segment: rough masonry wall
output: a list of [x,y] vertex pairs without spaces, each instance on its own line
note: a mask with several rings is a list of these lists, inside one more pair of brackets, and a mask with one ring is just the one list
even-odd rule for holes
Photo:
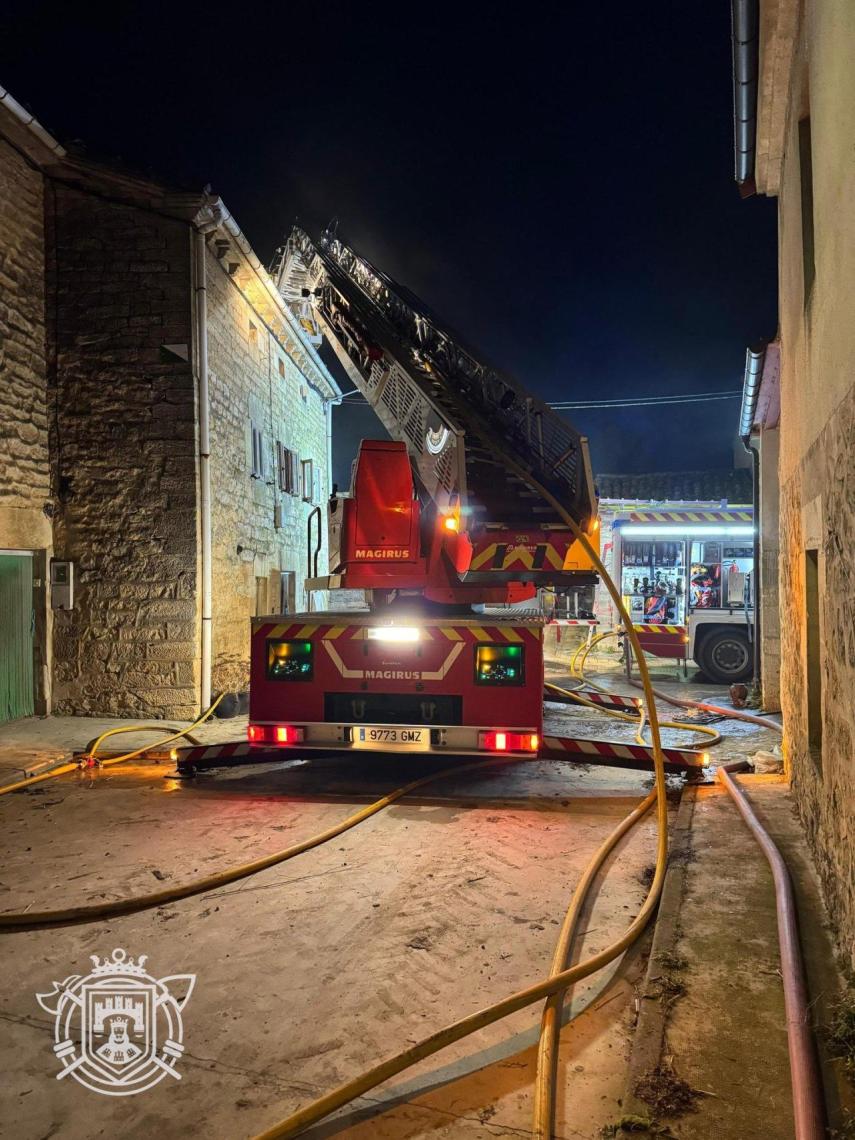
[[[307,518],[314,506],[325,504],[328,495],[324,404],[322,399],[262,320],[246,281],[242,287],[232,280],[219,260],[209,250],[207,276],[211,417],[213,528],[213,690],[247,690],[251,616],[280,612],[280,583],[284,572],[294,574],[296,611],[307,608],[303,582],[306,576]],[[282,493],[277,484],[276,441],[293,451],[299,460],[313,461],[313,487],[297,486],[297,494]],[[264,470],[258,478],[252,478],[252,422],[263,434]],[[325,554],[322,550],[318,573],[325,572]]]
[[[799,810],[819,868],[841,950],[855,969],[855,586],[852,554],[855,541],[855,326],[852,319],[852,299],[855,294],[855,58],[855,6],[848,4],[811,4],[804,9],[789,97],[779,204],[779,274],[781,354],[780,481],[780,545],[781,695],[788,765]],[[808,691],[805,569],[807,549],[818,551],[820,668],[822,703],[821,765],[808,748]],[[802,217],[802,172],[812,174],[811,218]],[[800,153],[800,126],[810,116],[811,159]]]
[[[840,946],[855,970],[855,705],[855,575],[852,552],[855,547],[855,392],[853,388],[807,453],[799,471],[781,488],[781,580],[782,704],[786,734],[787,759],[798,808],[812,846]],[[815,545],[820,552],[820,624],[824,642],[821,656],[823,728],[821,767],[808,748],[806,669],[805,549]]]
[[50,522],[43,510],[50,495],[46,390],[45,324],[45,267],[43,187],[42,174],[31,167],[7,142],[0,140],[0,369],[0,452],[4,458],[0,470],[0,547],[32,549],[49,547],[51,540]]
[[198,710],[198,659],[196,477],[194,386],[190,364],[163,350],[165,344],[184,344],[188,358],[191,338],[190,238],[188,225],[59,185],[48,196],[48,227],[55,244],[49,265],[49,313],[56,318],[48,332],[57,354],[55,393],[59,413],[51,447],[59,499],[56,523],[56,555],[75,562],[75,609],[56,615],[54,646],[54,712],[66,714],[139,715],[188,719]]

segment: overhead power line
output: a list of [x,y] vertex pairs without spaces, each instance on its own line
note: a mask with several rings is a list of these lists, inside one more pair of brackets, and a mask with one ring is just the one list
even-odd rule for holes
[[[670,395],[635,397],[600,401],[585,400],[575,401],[554,401],[547,404],[554,410],[599,409],[645,406],[666,406],[680,404],[688,404],[735,399],[742,396],[742,389],[721,392],[676,394]],[[363,403],[366,399],[360,394],[348,393],[343,403]]]
[[550,402],[549,406],[556,410],[629,407],[636,406],[665,406],[675,404],[685,404],[734,399],[742,396],[742,389],[723,392],[692,394],[679,394],[667,396],[645,397],[637,397],[605,401],[582,400],[578,401],[560,401]]

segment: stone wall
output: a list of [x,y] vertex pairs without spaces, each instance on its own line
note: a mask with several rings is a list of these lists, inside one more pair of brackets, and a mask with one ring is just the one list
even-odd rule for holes
[[[798,472],[781,489],[781,580],[782,704],[785,721],[787,762],[800,814],[805,824],[824,887],[830,914],[851,967],[855,969],[855,740],[855,534],[855,391],[853,387],[808,451]],[[805,549],[819,550],[822,729],[821,756],[811,753],[808,736],[807,639]]]
[[[0,470],[0,546],[21,545],[16,539],[33,536],[32,526],[42,532],[45,521],[43,509],[49,497],[48,430],[46,395],[43,185],[41,173],[33,168],[8,144],[0,139],[0,268],[0,448],[4,457]],[[23,512],[17,525],[10,512]]]
[[[855,8],[848,3],[806,5],[793,54],[792,71],[779,88],[787,106],[778,109],[779,123],[784,124],[779,204],[779,270],[781,370],[780,458],[780,548],[781,694],[787,762],[799,810],[819,868],[842,952],[855,968],[855,708],[855,572],[852,568],[855,537],[855,327],[852,320],[855,276]],[[808,670],[807,551],[818,552],[819,613],[810,623],[819,640],[818,670]],[[810,747],[808,709],[821,695],[821,747]]]
[[[250,618],[260,613],[279,613],[283,575],[293,574],[295,610],[304,610],[308,604],[302,584],[306,575],[308,515],[316,505],[324,507],[328,496],[324,400],[312,376],[307,376],[286,348],[292,336],[268,304],[264,306],[257,284],[247,272],[228,273],[230,253],[221,259],[209,248],[207,270],[211,422],[213,525],[213,689],[247,689]],[[279,488],[277,464],[277,442],[296,455],[298,481],[293,495]],[[252,426],[261,432],[262,471],[253,477]],[[303,486],[302,460],[312,460],[312,486]],[[318,572],[325,571],[325,554],[322,550]],[[322,532],[326,538],[325,510]]]
[[74,610],[56,615],[54,646],[54,709],[55,713],[191,717],[198,707],[198,660],[196,472],[194,385],[190,363],[191,321],[190,226],[151,212],[55,183],[47,196],[48,286],[49,338],[57,358],[50,396],[59,409],[51,440],[54,483],[57,489],[56,555],[75,563],[76,595]]
[[44,194],[42,174],[13,147],[0,138],[0,364],[0,548],[38,551],[34,567],[34,606],[36,621],[34,675],[35,712],[48,712],[50,696],[50,624],[45,577],[52,544],[50,471],[48,455],[48,416],[46,394]]

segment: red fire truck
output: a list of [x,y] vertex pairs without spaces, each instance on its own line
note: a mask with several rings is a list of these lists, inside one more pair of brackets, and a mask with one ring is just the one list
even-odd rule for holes
[[618,571],[624,605],[629,612],[643,650],[651,655],[685,661],[693,659],[711,680],[724,684],[747,680],[752,675],[754,570],[753,513],[750,507],[730,507],[707,504],[659,505],[618,512],[611,522],[612,564]]
[[[295,228],[273,270],[280,291],[310,334],[327,337],[353,384],[371,404],[392,439],[362,441],[348,494],[332,493],[327,513],[329,573],[319,576],[321,509],[309,523],[308,596],[329,590],[330,610],[253,620],[249,741],[266,750],[282,747],[473,754],[489,752],[530,755],[538,751],[542,734],[543,653],[542,619],[484,608],[533,598],[539,586],[567,590],[596,582],[589,558],[540,490],[546,487],[587,534],[596,535],[597,511],[586,438],[508,376],[479,361],[421,302],[328,232],[317,243]],[[364,590],[370,604],[367,612],[335,611],[336,590]]]

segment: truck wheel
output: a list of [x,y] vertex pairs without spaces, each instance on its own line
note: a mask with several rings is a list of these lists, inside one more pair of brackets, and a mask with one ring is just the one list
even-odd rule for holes
[[751,646],[745,633],[736,630],[722,629],[708,634],[703,640],[698,650],[696,659],[703,673],[716,683],[727,684],[744,681],[751,678],[753,670]]

